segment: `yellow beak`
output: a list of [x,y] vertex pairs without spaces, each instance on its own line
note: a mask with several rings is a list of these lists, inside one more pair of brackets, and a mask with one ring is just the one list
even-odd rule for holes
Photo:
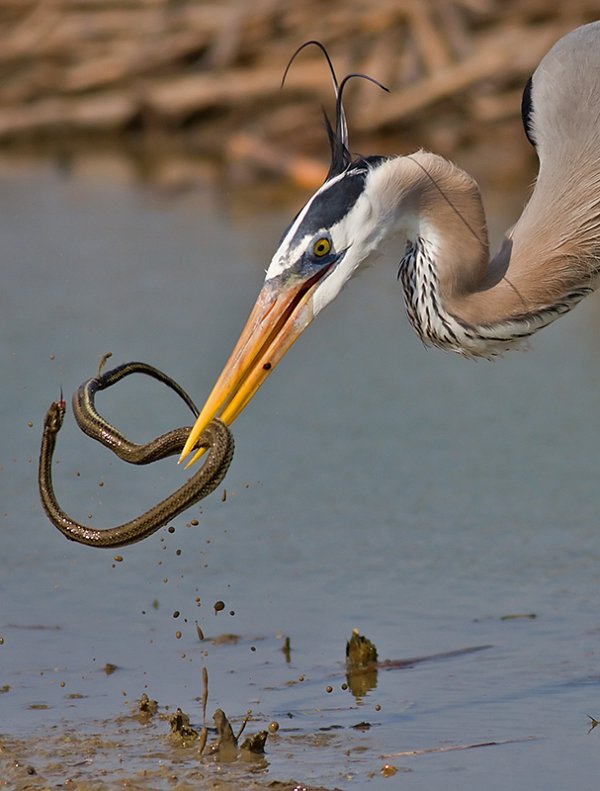
[[[261,385],[294,342],[313,319],[312,296],[318,283],[331,267],[325,266],[308,278],[293,274],[284,282],[279,278],[273,278],[265,283],[236,345],[201,412],[190,434],[179,459],[179,464],[191,453],[204,429],[216,415],[229,426],[245,407]],[[201,447],[186,466],[193,464],[205,451]]]

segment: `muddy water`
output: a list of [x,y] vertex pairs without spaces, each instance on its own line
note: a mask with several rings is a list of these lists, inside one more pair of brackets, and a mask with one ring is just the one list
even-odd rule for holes
[[[3,165],[0,174],[0,207],[2,423],[0,597],[0,768],[8,788],[70,786],[151,788],[261,787],[278,780],[281,787],[482,789],[584,787],[597,778],[600,729],[588,733],[588,714],[600,717],[600,549],[597,403],[599,399],[598,302],[593,299],[534,339],[530,354],[515,353],[497,364],[471,363],[423,348],[408,328],[394,271],[366,271],[310,328],[234,426],[237,448],[223,498],[216,494],[144,543],[114,553],[72,545],[50,526],[39,509],[35,480],[41,417],[62,386],[67,394],[95,371],[100,355],[111,350],[114,363],[138,358],[167,370],[201,401],[210,388],[250,309],[274,245],[301,198],[295,195],[261,210],[226,185],[176,195],[135,183],[117,162],[85,160],[68,175],[49,165]],[[77,432],[69,414],[57,448],[56,488],[67,511],[100,527],[126,520],[180,484],[180,471],[169,460],[142,470],[130,469]],[[208,712],[221,707],[236,724],[252,708],[250,733],[280,722],[262,761],[209,762],[169,743],[166,716],[179,706],[201,723],[202,667],[209,673]],[[97,399],[103,413],[139,441],[189,420],[181,405],[157,383],[129,380]],[[381,659],[409,658],[486,645],[486,650],[376,672],[356,695],[344,687],[344,644],[355,626],[376,642]],[[493,226],[498,230],[517,215],[524,192],[494,190],[488,201]],[[143,691],[159,702],[159,714],[147,724],[129,716]]]

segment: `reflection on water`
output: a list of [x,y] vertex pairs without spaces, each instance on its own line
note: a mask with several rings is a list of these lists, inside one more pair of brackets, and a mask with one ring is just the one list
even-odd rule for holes
[[[382,756],[444,744],[516,740],[515,744],[396,760],[410,775],[411,787],[479,789],[582,787],[597,775],[596,731],[587,735],[587,715],[600,713],[599,639],[598,441],[594,422],[600,390],[597,337],[598,303],[594,298],[532,340],[531,354],[514,353],[496,364],[468,362],[421,346],[407,325],[395,273],[376,267],[358,278],[306,333],[234,426],[237,452],[226,482],[227,499],[214,495],[175,521],[175,529],[120,551],[124,558],[67,543],[47,522],[38,504],[35,480],[41,417],[62,386],[67,394],[95,371],[101,354],[112,350],[114,362],[141,359],[166,370],[201,402],[229,353],[258,291],[275,242],[298,206],[298,197],[266,211],[235,201],[230,188],[212,187],[175,195],[129,183],[105,164],[100,168],[80,165],[68,179],[50,166],[3,168],[0,177],[3,417],[0,669],[2,733],[26,737],[60,724],[59,732],[98,733],[145,691],[162,706],[181,707],[199,721],[202,666],[210,671],[209,711],[221,706],[231,718],[252,708],[260,728],[275,718],[282,728],[267,746],[268,779],[291,778],[331,787],[383,786]],[[127,519],[181,484],[181,472],[171,460],[133,471],[76,431],[69,413],[57,452],[56,493],[68,512],[100,527]],[[188,420],[183,407],[152,383],[135,381],[98,397],[102,413],[140,441]],[[379,673],[377,686],[355,698],[344,687],[344,643],[356,626],[376,642],[382,659],[398,659],[490,644],[486,651]],[[524,199],[522,192],[487,197],[495,229],[511,224]],[[144,740],[137,731],[130,743],[137,770],[145,761]],[[157,724],[152,733],[163,761],[170,761]],[[192,772],[193,759],[185,759],[179,773]],[[108,661],[118,668],[111,676],[101,671]],[[326,741],[309,741],[323,727]]]

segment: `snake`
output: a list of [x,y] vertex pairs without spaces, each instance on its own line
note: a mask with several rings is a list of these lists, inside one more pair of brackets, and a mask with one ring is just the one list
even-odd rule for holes
[[[66,514],[59,504],[54,491],[51,467],[57,436],[62,426],[67,406],[61,395],[60,399],[51,403],[44,417],[38,472],[39,493],[44,511],[52,523],[66,538],[88,546],[107,548],[120,547],[143,540],[195,503],[207,496],[221,483],[232,461],[234,449],[233,436],[225,424],[216,418],[210,422],[197,444],[208,449],[206,460],[197,472],[173,493],[140,515],[127,522],[110,528],[98,529],[81,524]],[[191,428],[187,427],[176,428],[144,444],[133,443],[100,415],[95,406],[95,396],[97,392],[112,386],[125,377],[134,373],[143,373],[162,382],[177,393],[197,417],[198,411],[192,400],[179,384],[157,368],[143,362],[129,362],[89,379],[81,384],[73,395],[72,403],[74,415],[80,430],[110,449],[123,460],[135,464],[147,464],[181,452]]]

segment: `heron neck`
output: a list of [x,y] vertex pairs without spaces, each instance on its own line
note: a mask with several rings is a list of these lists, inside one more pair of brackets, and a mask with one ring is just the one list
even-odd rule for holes
[[[505,239],[498,254],[490,261],[485,218],[478,186],[470,176],[442,158],[422,151],[408,157],[398,157],[388,175],[396,190],[397,233],[407,241],[406,253],[401,264],[401,273],[409,316],[418,333],[425,341],[472,356],[492,356],[516,345],[572,307],[593,288],[590,278],[590,267],[565,266],[565,253],[555,242],[562,232],[561,228],[547,228],[544,235],[541,231],[548,218],[536,190],[520,221]],[[524,231],[524,226],[540,230],[537,249]]]

